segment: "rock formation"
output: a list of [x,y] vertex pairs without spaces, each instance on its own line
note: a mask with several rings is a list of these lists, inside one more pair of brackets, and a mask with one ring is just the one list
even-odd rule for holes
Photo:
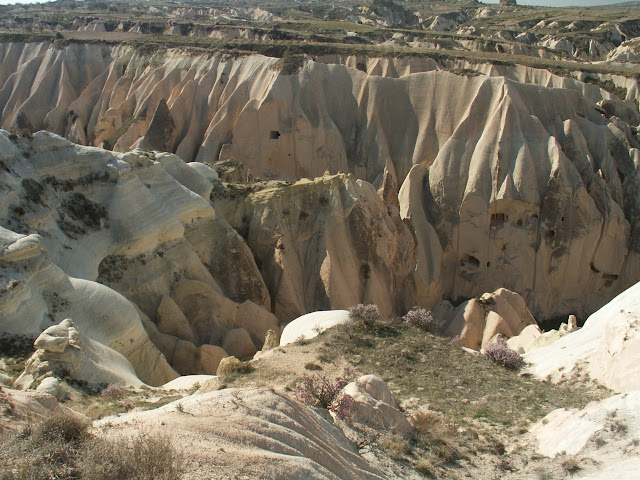
[[539,330],[536,322],[521,296],[514,292],[504,289],[499,289],[491,294],[487,293],[463,303],[449,314],[449,321],[446,330],[447,335],[451,337],[460,336],[459,344],[463,346],[475,350],[481,350],[491,343],[495,342],[499,335],[505,339],[520,335],[526,328],[531,327]]
[[307,339],[313,338],[323,331],[332,327],[349,321],[349,312],[345,310],[338,310],[336,311],[323,311],[313,312],[302,316],[295,319],[286,325],[282,332],[280,343],[280,347],[297,341],[302,338]]
[[301,181],[290,186],[265,189],[249,195],[242,201],[238,198],[216,203],[217,207],[236,229],[246,232],[247,242],[261,268],[264,280],[270,292],[274,314],[280,319],[289,321],[311,311],[347,308],[360,303],[376,303],[383,315],[404,311],[414,304],[414,291],[411,273],[415,264],[415,241],[410,229],[398,214],[384,204],[370,184],[355,180],[352,176],[336,175]]
[[583,478],[593,479],[620,478],[632,478],[637,475],[637,470],[640,466],[640,456],[635,442],[630,437],[632,432],[637,432],[640,428],[640,392],[635,391],[625,394],[616,395],[601,401],[591,403],[581,410],[556,409],[530,429],[529,439],[539,455],[550,457],[564,455],[598,459],[591,468],[592,472],[583,472]]
[[134,308],[122,295],[98,283],[67,276],[59,267],[50,260],[41,243],[43,238],[35,234],[26,236],[12,232],[0,227],[0,305],[1,329],[4,334],[36,337],[55,322],[72,316],[76,325],[94,341],[124,356],[133,367],[137,376],[144,382],[153,385],[159,385],[177,376],[160,353],[150,341]]
[[[135,303],[144,322],[168,358],[203,359],[202,345],[237,345],[237,355],[248,355],[247,333],[258,351],[267,331],[313,310],[344,308],[361,302],[378,304],[383,314],[400,313],[417,303],[430,308],[443,298],[457,302],[503,287],[519,293],[534,316],[540,320],[575,314],[583,318],[639,279],[638,159],[640,147],[635,131],[640,115],[626,103],[593,85],[530,68],[481,65],[473,68],[486,75],[455,75],[430,58],[412,65],[406,60],[369,60],[371,72],[306,59],[300,73],[286,76],[271,68],[276,60],[256,55],[231,60],[167,51],[148,56],[132,48],[74,43],[57,50],[43,44],[0,43],[0,123],[8,128],[46,128],[84,144],[111,146],[118,152],[139,146],[170,149],[179,155],[136,152],[116,154],[77,148],[56,137],[0,138],[8,194],[0,201],[4,227],[19,233],[39,232],[53,262],[70,276],[102,283]],[[291,185],[223,186],[207,165],[217,161],[242,163],[253,176],[296,181],[303,177],[316,178]],[[180,159],[199,161],[191,167]],[[30,332],[37,336],[47,324]]]
[[617,392],[629,392],[640,389],[640,365],[638,357],[640,337],[640,322],[638,318],[640,311],[640,282],[627,290],[589,317],[582,328],[575,332],[564,336],[552,344],[529,353],[526,358],[531,365],[530,370],[533,374],[541,378],[550,378],[555,381],[569,378],[585,376],[600,383]]
[[102,388],[110,384],[116,384],[137,387],[142,385],[129,361],[118,352],[88,338],[79,331],[70,319],[66,319],[59,324],[46,329],[35,341],[36,352],[27,362],[24,372],[15,383],[22,388],[27,389],[34,386],[34,382],[44,381],[42,377],[52,373],[62,377],[67,375],[76,380],[84,382],[92,388]]
[[328,177],[283,188],[258,187],[248,198],[228,199],[225,208],[238,231],[244,232],[243,217],[249,221],[248,244],[214,207],[209,198],[215,186],[222,188],[213,169],[205,165],[191,167],[174,155],[136,151],[118,154],[95,148],[79,147],[44,131],[31,138],[12,136],[0,131],[1,164],[0,187],[5,193],[0,199],[0,229],[1,331],[7,334],[37,336],[54,323],[69,317],[85,336],[125,356],[142,382],[157,386],[177,376],[171,365],[181,374],[215,374],[220,360],[229,355],[248,360],[262,347],[268,331],[280,333],[280,323],[322,307],[346,308],[361,301],[378,302],[386,312],[398,314],[414,301],[410,272],[415,262],[415,244],[409,228],[384,204],[370,185],[345,176]]
[[410,438],[415,434],[415,429],[400,410],[397,401],[384,381],[374,375],[365,375],[346,385],[343,391],[343,395],[348,395],[354,400],[350,410],[352,423],[360,423],[379,431],[390,431],[395,434]]
[[[173,443],[184,457],[190,459],[185,473],[192,478],[203,478],[220,473],[223,478],[251,478],[280,479],[285,471],[288,477],[318,480],[336,480],[346,478],[357,480],[381,480],[387,477],[365,461],[337,427],[318,413],[286,396],[269,389],[237,389],[233,388],[189,397],[152,411],[127,414],[112,421],[104,432],[109,435],[130,435],[132,430],[147,429],[152,432],[159,431],[171,436]],[[106,427],[106,422],[99,422],[97,428]],[[203,437],[210,440],[203,443]]]

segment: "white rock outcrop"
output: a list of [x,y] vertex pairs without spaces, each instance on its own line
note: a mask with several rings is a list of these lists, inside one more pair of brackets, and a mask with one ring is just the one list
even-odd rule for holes
[[302,316],[295,319],[286,325],[282,332],[280,340],[280,346],[284,346],[302,339],[310,339],[315,337],[323,331],[336,325],[345,323],[349,321],[349,312],[346,310],[335,310],[333,311],[325,311],[313,312]]
[[592,458],[598,460],[593,462],[581,462],[580,478],[586,480],[604,480],[614,478],[637,478],[637,469],[640,465],[640,449],[635,435],[640,429],[640,392],[636,391],[629,393],[616,395],[604,400],[591,403],[581,410],[571,410],[559,409],[552,412],[530,429],[529,440],[539,455],[554,457],[561,455],[575,455],[579,458]]
[[35,341],[36,352],[27,361],[24,372],[16,381],[16,385],[26,389],[32,387],[34,383],[40,380],[44,383],[52,381],[42,377],[52,373],[62,376],[68,375],[75,380],[85,382],[93,388],[103,387],[110,384],[115,384],[138,387],[143,385],[130,362],[122,355],[114,350],[88,338],[79,331],[70,319],[65,319],[60,324],[47,328]]
[[640,389],[640,282],[621,294],[588,318],[582,328],[561,338],[548,346],[534,350],[525,357],[530,364],[529,371],[541,379],[550,378],[555,381],[576,376],[586,376],[618,392],[631,392]]
[[217,478],[246,478],[281,479],[285,475],[291,478],[303,478],[313,480],[336,480],[348,478],[355,480],[381,480],[387,477],[366,462],[337,427],[318,413],[286,396],[268,389],[226,389],[191,396],[152,411],[126,414],[109,422],[97,422],[97,428],[105,427],[104,435],[128,435],[142,428],[152,432],[159,431],[170,436],[174,444],[187,461],[185,475],[194,478],[211,477],[213,471]]

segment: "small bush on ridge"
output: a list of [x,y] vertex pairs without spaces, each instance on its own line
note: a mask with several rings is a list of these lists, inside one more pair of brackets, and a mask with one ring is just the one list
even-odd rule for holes
[[342,391],[352,378],[351,372],[345,371],[342,376],[331,381],[325,376],[316,375],[312,377],[304,374],[302,381],[297,384],[294,396],[303,403],[313,406],[327,409],[336,413],[341,420],[347,418],[350,414],[350,408],[353,403],[352,397],[342,394]]
[[118,384],[110,384],[100,392],[100,396],[108,398],[117,398],[121,397],[126,393],[126,389],[122,386]]
[[483,354],[485,358],[497,364],[509,369],[518,370],[522,368],[525,364],[523,357],[517,352],[511,349],[501,340],[486,347]]
[[349,308],[349,318],[355,322],[359,322],[368,327],[373,327],[380,318],[380,314],[377,305],[373,304],[359,304]]
[[442,330],[444,326],[444,321],[440,318],[435,317],[432,312],[421,307],[415,306],[403,317],[403,321],[412,326],[421,330],[434,334],[439,334]]

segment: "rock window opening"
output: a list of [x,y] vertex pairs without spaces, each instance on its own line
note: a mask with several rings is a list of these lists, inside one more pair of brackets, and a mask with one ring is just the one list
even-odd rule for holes
[[491,214],[490,221],[490,227],[493,228],[498,228],[503,226],[505,222],[508,218],[506,214],[502,213],[493,213],[495,214]]
[[270,133],[270,139],[275,140],[277,140],[280,136],[280,135],[279,131],[276,130],[272,130]]
[[480,265],[480,261],[475,257],[467,254],[465,254],[460,261],[460,265],[461,267],[465,267],[473,269],[477,269]]

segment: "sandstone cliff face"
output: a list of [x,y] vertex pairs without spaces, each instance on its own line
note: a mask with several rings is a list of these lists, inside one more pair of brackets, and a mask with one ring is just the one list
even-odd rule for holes
[[348,308],[359,303],[377,303],[382,314],[389,315],[406,310],[413,305],[415,292],[411,274],[415,265],[415,241],[410,229],[391,206],[384,205],[371,184],[343,175],[319,177],[312,181],[303,180],[291,186],[268,189],[248,195],[244,201],[227,201],[218,205],[233,225],[246,232],[247,242],[262,268],[263,276],[271,294],[273,310],[277,317],[289,321],[311,311]]
[[[638,279],[638,139],[632,128],[640,122],[640,113],[596,86],[530,68],[490,66],[476,67],[487,75],[465,76],[439,71],[433,60],[422,60],[413,68],[404,60],[372,60],[371,75],[343,65],[307,61],[297,75],[280,75],[272,67],[275,60],[254,55],[225,61],[220,57],[189,56],[173,51],[144,56],[129,48],[74,44],[57,51],[38,44],[4,44],[2,50],[0,105],[4,127],[48,128],[81,143],[111,146],[120,151],[141,145],[175,151],[182,159],[206,162],[232,158],[243,163],[256,177],[292,180],[340,172],[350,173],[382,189],[385,200],[393,205],[394,189],[405,183],[401,211],[413,223],[419,246],[414,278],[419,303],[429,307],[442,298],[465,299],[503,286],[521,294],[537,319],[576,313],[583,317]],[[236,292],[251,290],[250,300],[259,305],[279,304],[264,293],[280,291],[270,273],[257,283],[247,280],[233,285]],[[69,62],[96,56],[68,83]],[[268,258],[257,237],[249,237],[249,245],[259,264]],[[146,293],[131,285],[132,296],[143,305]],[[287,319],[305,312],[300,307],[288,308]],[[206,196],[205,189],[189,184],[192,192]],[[162,167],[170,172],[172,159],[165,159]],[[211,270],[222,268],[210,257]],[[234,301],[246,298],[226,292]],[[270,262],[259,265],[271,273]],[[238,242],[233,234],[225,241]],[[593,292],[585,302],[584,291]],[[198,232],[186,236],[204,238]]]

